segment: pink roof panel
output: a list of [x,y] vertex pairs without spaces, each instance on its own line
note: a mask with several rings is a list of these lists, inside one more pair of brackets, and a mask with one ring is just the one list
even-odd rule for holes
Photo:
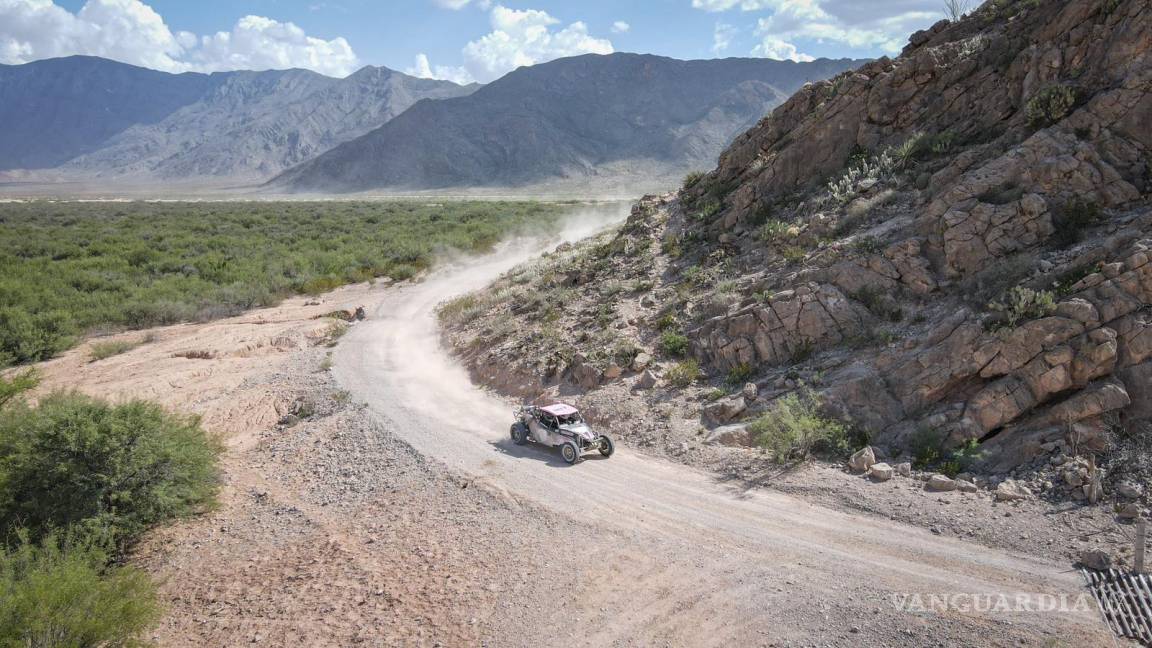
[[578,409],[566,404],[560,403],[542,407],[541,410],[555,416],[568,416],[577,413]]

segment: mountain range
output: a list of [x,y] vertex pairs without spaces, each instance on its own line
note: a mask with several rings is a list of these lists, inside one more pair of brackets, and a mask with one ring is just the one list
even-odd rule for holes
[[443,101],[423,102],[366,135],[339,146],[273,180],[273,186],[300,191],[356,191],[393,188],[412,189],[531,185],[561,179],[602,176],[643,176],[676,174],[713,165],[718,154],[739,134],[748,129],[805,83],[824,79],[860,65],[860,61],[822,59],[808,64],[764,59],[736,59],[685,61],[656,56],[619,53],[608,55],[584,55],[521,68],[467,96]]
[[573,57],[518,69],[485,87],[418,78],[380,67],[366,67],[342,80],[299,69],[288,70],[169,74],[93,57],[74,56],[0,68],[0,171],[29,170],[115,183],[190,182],[260,185],[274,192],[345,192],[373,190],[533,186],[559,181],[665,177],[711,166],[724,147],[806,83],[822,80],[859,65],[861,61],[824,59],[803,63],[758,59],[683,61],[657,56],[619,53]]
[[278,71],[168,74],[98,58],[77,56],[13,66],[0,66],[0,119],[6,126],[0,132],[0,170],[56,168],[105,176],[171,178],[206,177],[261,180],[376,128],[421,99],[461,96],[476,89],[442,81],[415,78],[384,68],[366,67],[342,80],[299,69]]

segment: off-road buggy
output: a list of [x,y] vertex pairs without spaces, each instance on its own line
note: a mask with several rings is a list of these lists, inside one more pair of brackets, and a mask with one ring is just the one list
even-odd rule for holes
[[531,441],[548,446],[561,448],[561,455],[568,464],[576,463],[583,452],[597,450],[605,457],[610,457],[614,451],[614,444],[608,436],[597,434],[590,429],[576,408],[566,404],[555,404],[542,407],[532,406],[522,406],[514,414],[517,420],[512,424],[510,432],[512,440],[518,445],[523,445]]

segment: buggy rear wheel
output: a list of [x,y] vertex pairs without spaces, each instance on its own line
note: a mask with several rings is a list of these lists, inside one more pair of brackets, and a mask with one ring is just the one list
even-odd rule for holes
[[523,445],[527,443],[528,439],[528,432],[524,424],[519,422],[512,425],[510,430],[511,438],[516,445]]
[[614,453],[614,444],[608,436],[602,435],[600,438],[599,451],[602,456],[609,457]]
[[574,464],[578,459],[580,454],[575,444],[571,442],[566,442],[561,447],[561,455],[565,462],[569,464]]

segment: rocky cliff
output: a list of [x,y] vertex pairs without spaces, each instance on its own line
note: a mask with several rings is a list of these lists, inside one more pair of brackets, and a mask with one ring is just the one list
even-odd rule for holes
[[[710,439],[737,445],[756,442],[756,433],[716,426],[754,418],[797,389],[814,389],[825,408],[890,456],[920,457],[926,444],[941,457],[961,448],[993,474],[1059,464],[1068,456],[1093,454],[1103,463],[1152,416],[1152,206],[1152,7],[1145,0],[992,0],[964,20],[939,24],[913,36],[902,54],[805,87],[732,144],[708,175],[690,177],[679,195],[643,200],[622,230],[578,250],[558,251],[540,266],[519,271],[461,311],[447,312],[450,334],[479,377],[526,396],[581,391],[589,406],[660,412],[673,394],[680,409],[695,410]],[[675,438],[675,425],[647,416],[642,428]],[[1079,476],[1060,486],[1083,498]],[[512,367],[499,368],[496,358],[521,357]]]

